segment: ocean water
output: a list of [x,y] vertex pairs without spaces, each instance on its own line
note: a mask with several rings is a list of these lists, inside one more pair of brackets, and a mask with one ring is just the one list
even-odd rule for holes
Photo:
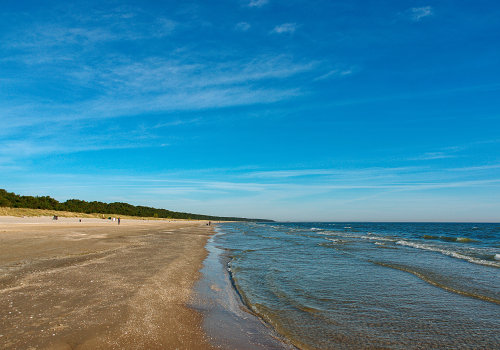
[[220,249],[222,262],[238,297],[251,313],[261,319],[288,342],[301,349],[354,349],[367,348],[408,349],[500,349],[500,224],[424,223],[225,223],[217,226],[218,234],[213,237],[212,244]]

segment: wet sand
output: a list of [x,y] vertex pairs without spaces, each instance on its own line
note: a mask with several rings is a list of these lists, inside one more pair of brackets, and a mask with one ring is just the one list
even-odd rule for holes
[[86,219],[81,223],[77,219],[61,218],[56,222],[46,218],[14,218],[0,217],[0,349],[211,349],[202,328],[202,316],[185,305],[194,303],[192,288],[200,275],[199,271],[206,256],[205,243],[213,232],[205,222],[123,221],[120,226],[110,220]]

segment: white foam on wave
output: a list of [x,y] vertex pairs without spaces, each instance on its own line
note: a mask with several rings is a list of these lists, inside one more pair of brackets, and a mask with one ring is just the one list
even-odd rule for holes
[[328,236],[334,235],[337,235],[337,233],[332,231],[323,230],[321,231],[315,231],[314,230],[315,234]]
[[368,233],[369,235],[356,234],[354,233],[339,231],[329,231],[325,230],[320,232],[316,232],[317,234],[337,236],[345,238],[354,239],[376,240],[377,241],[396,242],[396,239],[375,235],[372,233]]
[[489,266],[500,267],[500,263],[485,260],[473,257],[453,251],[433,246],[407,241],[401,240],[396,242],[396,244],[415,248],[430,251],[438,252],[444,255],[467,261],[473,263],[480,265]]
[[499,260],[500,262],[500,254],[495,254],[494,258],[495,260]]
[[316,228],[314,227],[309,230],[311,231],[322,231],[324,230],[320,228]]
[[345,242],[340,239],[328,238],[327,238],[325,239],[334,243],[340,243]]
[[359,238],[371,240],[384,241],[391,242],[395,242],[395,240],[393,239],[377,236],[359,236]]

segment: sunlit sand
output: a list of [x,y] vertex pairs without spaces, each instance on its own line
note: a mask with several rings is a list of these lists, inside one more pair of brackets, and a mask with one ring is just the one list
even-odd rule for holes
[[212,231],[206,222],[183,221],[179,222],[130,220],[122,220],[121,225],[109,220],[85,218],[80,222],[78,218],[60,218],[56,221],[49,217],[28,218],[0,217],[0,328],[0,348],[101,349],[141,348],[146,349],[179,348],[210,348],[201,329],[201,315],[185,306],[193,297],[192,288],[199,275],[199,270],[206,253],[204,246]]

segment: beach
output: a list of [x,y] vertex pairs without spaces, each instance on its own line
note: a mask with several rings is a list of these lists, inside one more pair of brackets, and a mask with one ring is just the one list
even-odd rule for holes
[[0,349],[163,349],[167,348],[190,349],[207,349],[212,348],[203,331],[201,314],[188,306],[195,302],[193,288],[200,275],[199,271],[206,256],[205,245],[213,230],[203,221],[122,220],[120,225],[110,220],[86,218],[60,218],[56,221],[49,217],[0,217]]
[[209,227],[205,221],[124,220],[120,222],[93,218],[61,217],[57,220],[47,217],[0,217],[0,349],[294,349],[343,348],[348,349],[497,348],[500,343],[499,296],[498,224],[420,223],[247,223],[228,222]]

